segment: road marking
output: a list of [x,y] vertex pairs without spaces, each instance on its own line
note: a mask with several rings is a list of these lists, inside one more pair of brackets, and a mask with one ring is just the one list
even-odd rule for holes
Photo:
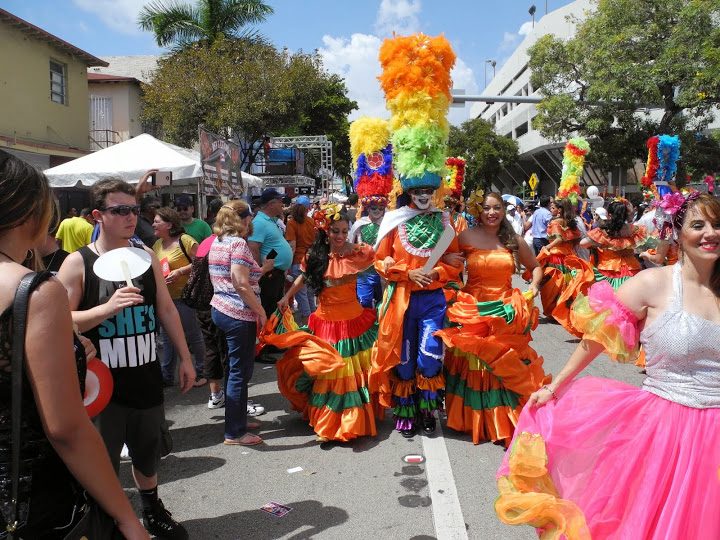
[[438,419],[434,437],[421,437],[423,444],[423,450],[426,460],[426,472],[432,504],[435,529],[437,538],[452,540],[467,540],[468,536],[458,496],[455,482],[441,426]]

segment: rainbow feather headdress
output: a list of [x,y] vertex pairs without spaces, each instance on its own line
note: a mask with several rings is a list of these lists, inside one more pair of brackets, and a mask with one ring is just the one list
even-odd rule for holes
[[590,147],[588,142],[581,138],[573,138],[568,141],[565,147],[563,158],[563,165],[560,185],[557,199],[568,198],[576,205],[580,194],[579,179],[583,173],[585,157],[590,151]]
[[466,162],[462,158],[450,157],[446,161],[446,166],[448,172],[444,179],[443,186],[445,192],[444,197],[445,200],[453,203],[459,203],[462,199],[462,191],[464,179],[465,167]]
[[388,196],[393,187],[392,148],[389,143],[390,137],[388,122],[380,118],[362,117],[350,124],[349,133],[352,159],[355,166],[355,189],[361,200],[361,204],[366,207],[372,204],[388,205]]
[[431,37],[419,33],[409,36],[397,36],[392,39],[386,39],[380,49],[379,58],[383,71],[378,78],[385,94],[387,106],[391,113],[390,125],[395,167],[399,175],[402,189],[406,190],[416,187],[440,187],[445,173],[446,143],[449,132],[449,125],[446,116],[449,109],[452,81],[450,75],[456,57],[445,36]]
[[677,170],[677,161],[680,157],[680,142],[678,136],[662,135],[652,137],[647,141],[648,155],[645,174],[640,181],[640,186],[643,190],[646,199],[651,199],[660,200],[661,196],[666,194],[670,190],[664,189],[664,193],[659,193],[657,187],[657,182],[670,182]]

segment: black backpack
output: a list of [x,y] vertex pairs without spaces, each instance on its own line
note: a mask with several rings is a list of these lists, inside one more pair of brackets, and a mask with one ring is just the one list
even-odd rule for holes
[[[180,298],[190,307],[197,310],[204,311],[210,310],[210,302],[214,294],[214,290],[210,278],[208,256],[201,257],[195,257],[191,262],[191,271],[187,282],[181,294]],[[181,249],[185,252],[180,241]]]

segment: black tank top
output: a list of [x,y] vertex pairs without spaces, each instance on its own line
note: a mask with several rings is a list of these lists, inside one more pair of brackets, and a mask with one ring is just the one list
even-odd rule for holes
[[[134,286],[140,289],[145,302],[125,309],[84,333],[94,344],[98,352],[98,358],[110,368],[114,382],[112,401],[120,405],[140,409],[145,409],[163,404],[163,389],[161,368],[158,360],[156,346],[156,284],[152,266],[144,274],[132,280]],[[109,282],[98,277],[93,270],[93,265],[99,256],[86,246],[79,249],[85,265],[83,298],[77,310],[87,310],[107,302],[117,290],[125,286],[125,282]]]

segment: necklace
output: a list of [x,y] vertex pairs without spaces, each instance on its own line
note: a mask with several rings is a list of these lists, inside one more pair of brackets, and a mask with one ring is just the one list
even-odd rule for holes
[[12,257],[6,253],[1,250],[0,249],[0,254],[6,257],[12,261],[12,262],[16,262],[13,257]]
[[57,254],[60,250],[58,249],[52,253],[52,256],[50,260],[46,266],[48,269],[51,268],[55,258]]

